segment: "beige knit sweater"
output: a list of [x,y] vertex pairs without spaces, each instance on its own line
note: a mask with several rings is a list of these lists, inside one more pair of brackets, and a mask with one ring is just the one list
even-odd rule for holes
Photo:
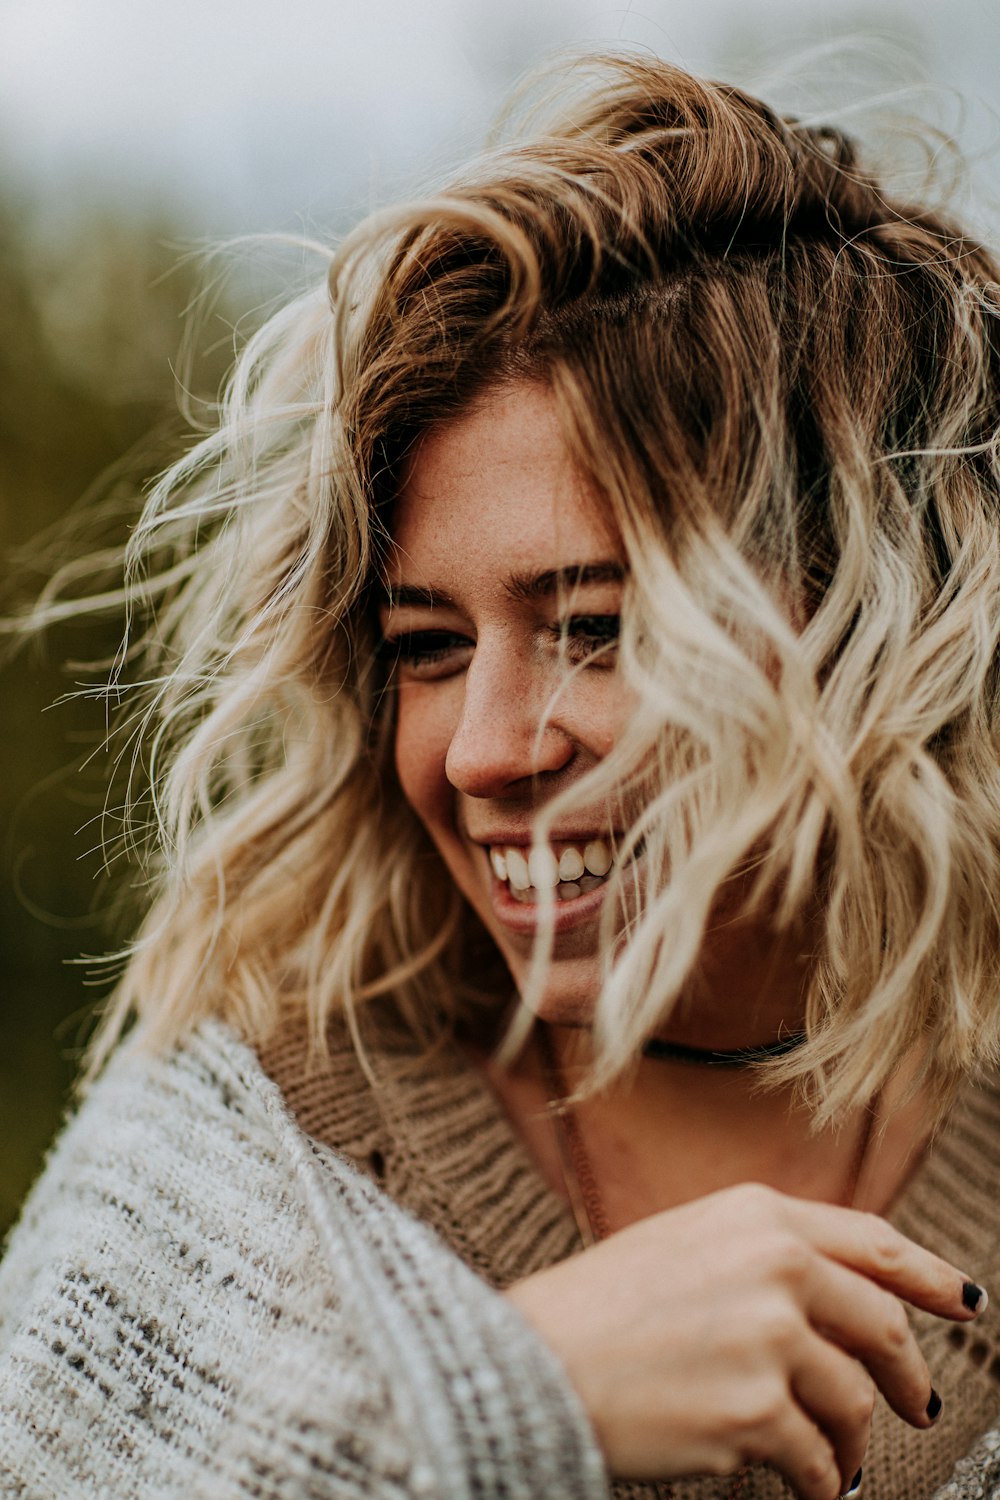
[[[290,1026],[262,1058],[306,1132],[350,1156],[401,1204],[434,1228],[477,1273],[501,1288],[582,1248],[571,1215],[539,1175],[485,1080],[458,1046],[447,1044],[422,1057],[401,1028],[393,1032],[382,1025],[368,1055],[378,1086],[373,1088],[344,1029],[333,1028],[329,1061],[310,1061],[304,1035]],[[958,1265],[995,1292],[992,1305],[973,1327],[959,1327],[916,1312],[913,1319],[945,1411],[933,1430],[917,1433],[880,1402],[865,1468],[865,1500],[924,1500],[949,1478],[954,1465],[1000,1415],[1000,1084],[967,1087],[957,1109],[910,1181],[890,1217],[902,1231]],[[790,1493],[773,1473],[755,1470],[739,1490],[740,1500],[775,1500]],[[731,1493],[732,1484],[695,1479],[671,1487],[677,1500],[715,1500]],[[1000,1494],[1000,1460],[989,1490],[973,1475],[954,1495]],[[661,1494],[655,1486],[617,1484],[618,1499]]]
[[[310,1063],[304,1037],[288,1027],[261,1062],[219,1026],[208,1026],[168,1059],[118,1056],[61,1139],[0,1267],[0,1495],[6,1500],[363,1500],[597,1500],[607,1489],[592,1434],[558,1364],[505,1300],[491,1291],[578,1249],[575,1226],[534,1168],[477,1069],[450,1044],[423,1056],[399,1028],[368,1050],[374,1086],[338,1028],[328,1062]],[[927,1500],[1000,1409],[997,1305],[969,1332],[921,1319],[920,1333],[946,1409],[933,1432],[918,1435],[882,1411],[866,1466],[868,1500]],[[993,1088],[970,1090],[893,1214],[898,1224],[998,1289],[1000,1213],[994,1187],[1000,1139],[1000,1098]],[[994,1431],[935,1500],[993,1500],[1000,1492],[1000,1440]],[[785,1494],[776,1476],[755,1470],[738,1491],[742,1500]],[[678,1500],[727,1495],[730,1484],[694,1479],[672,1487]],[[616,1496],[655,1496],[657,1487],[617,1484]],[[380,1193],[343,1158],[388,1190]]]

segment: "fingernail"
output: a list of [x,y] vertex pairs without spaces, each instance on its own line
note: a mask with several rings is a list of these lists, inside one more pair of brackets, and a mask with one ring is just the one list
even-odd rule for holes
[[932,1389],[931,1396],[926,1409],[927,1418],[931,1421],[936,1421],[940,1414],[943,1406],[942,1399],[938,1393]]
[[860,1496],[862,1484],[863,1471],[860,1467],[851,1483],[849,1489],[843,1493],[839,1500],[856,1500]]
[[988,1305],[989,1301],[988,1293],[982,1287],[970,1280],[963,1282],[962,1295],[963,1305],[972,1312],[977,1314],[983,1312]]

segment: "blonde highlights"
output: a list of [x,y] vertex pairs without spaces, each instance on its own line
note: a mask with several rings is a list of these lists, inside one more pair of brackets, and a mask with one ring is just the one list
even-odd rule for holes
[[[482,937],[397,788],[391,764],[391,708],[370,608],[396,488],[419,437],[503,380],[542,380],[556,395],[571,454],[621,535],[631,568],[620,664],[638,704],[625,737],[575,796],[636,797],[626,844],[643,854],[640,892],[606,902],[606,976],[596,1015],[601,1077],[621,1071],[688,984],[721,891],[781,929],[806,920],[816,941],[806,1002],[810,1043],[773,1067],[811,1092],[820,1119],[871,1095],[917,1043],[931,1093],[942,1105],[962,1073],[1000,1051],[1000,770],[997,268],[943,216],[898,202],[862,169],[844,136],[782,120],[753,98],[654,62],[610,57],[567,71],[565,92],[524,138],[495,149],[439,195],[362,224],[329,263],[329,293],[304,298],[267,326],[242,355],[218,429],[160,481],[133,547],[133,572],[155,557],[145,734],[151,736],[161,851],[154,898],[106,1027],[104,1046],[133,1008],[161,1046],[208,1013],[262,1037],[288,1006],[306,1007],[318,1039],[332,1010],[389,993],[427,1030],[468,996],[469,953]],[[628,943],[615,944],[611,928],[621,904],[629,907]],[[539,831],[565,808],[546,806]]]

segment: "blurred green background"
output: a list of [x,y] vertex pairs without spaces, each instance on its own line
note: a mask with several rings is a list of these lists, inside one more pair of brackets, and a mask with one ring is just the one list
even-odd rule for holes
[[[10,198],[0,203],[0,542],[9,567],[1,607],[16,608],[44,578],[47,564],[101,544],[122,545],[143,484],[180,440],[173,372],[184,310],[191,303],[199,273],[191,262],[178,264],[178,229],[153,215],[83,214],[57,236],[48,235],[30,203]],[[0,668],[4,770],[0,780],[0,931],[2,935],[0,1085],[0,1232],[10,1221],[55,1127],[96,1002],[108,983],[94,983],[94,965],[76,964],[81,954],[99,955],[124,939],[134,910],[125,870],[112,882],[100,856],[103,831],[114,834],[114,811],[105,822],[104,704],[79,690],[100,680],[100,662],[113,654],[123,627],[114,615],[100,621],[59,627],[28,643]],[[214,348],[193,368],[203,394],[213,394],[233,349],[230,327],[220,307]],[[98,502],[113,515],[97,521]]]
[[[418,8],[393,0],[283,0],[178,0],[169,8],[144,0],[0,0],[0,555],[5,559],[0,614],[32,595],[50,565],[100,544],[122,545],[144,485],[184,440],[174,375],[187,311],[204,283],[193,245],[244,231],[339,229],[475,146],[511,84],[530,64],[561,46],[639,45],[695,70],[741,82],[798,111],[847,104],[847,124],[863,125],[858,101],[936,118],[985,164],[964,203],[992,223],[1000,81],[1000,8],[969,0],[864,3],[832,13],[826,0],[648,0],[639,8],[590,0],[427,0]],[[104,705],[80,690],[101,677],[73,664],[112,656],[121,622],[111,619],[53,630],[0,665],[0,1237],[12,1219],[60,1118],[95,1005],[106,991],[99,964],[78,962],[80,955],[102,955],[125,940],[141,899],[122,864],[103,870],[102,837],[115,835],[113,790],[105,823]],[[301,264],[278,269],[242,254],[242,266],[202,323],[196,359],[184,377],[197,398],[213,398],[243,326]]]

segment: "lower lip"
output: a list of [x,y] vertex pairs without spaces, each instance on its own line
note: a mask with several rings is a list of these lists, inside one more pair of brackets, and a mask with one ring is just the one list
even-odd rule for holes
[[509,931],[533,937],[551,922],[552,934],[559,934],[591,921],[599,911],[604,901],[607,882],[567,901],[561,901],[554,897],[551,906],[547,903],[527,903],[517,900],[511,893],[506,883],[498,880],[491,870],[491,901],[496,917]]

